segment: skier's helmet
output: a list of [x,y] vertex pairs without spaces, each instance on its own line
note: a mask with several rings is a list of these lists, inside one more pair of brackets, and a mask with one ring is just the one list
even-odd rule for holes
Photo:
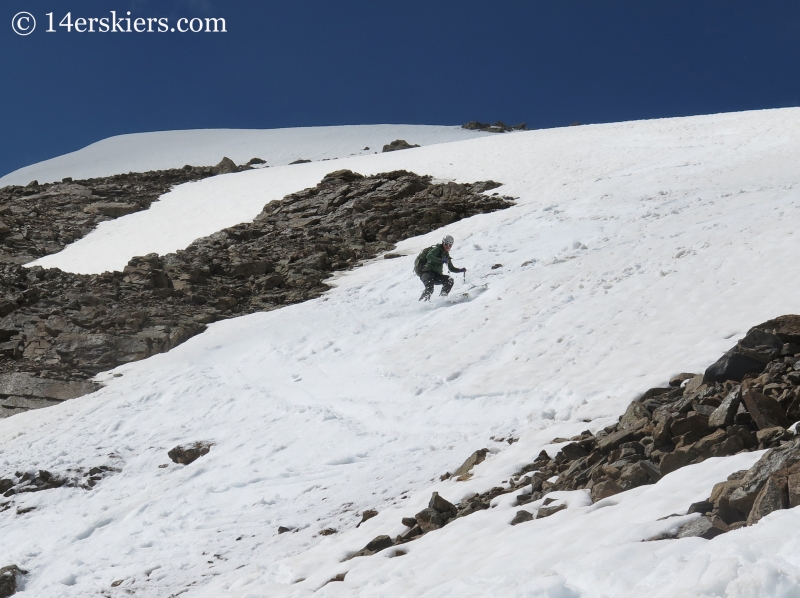
[[454,242],[453,236],[447,235],[442,239],[442,245],[452,246]]

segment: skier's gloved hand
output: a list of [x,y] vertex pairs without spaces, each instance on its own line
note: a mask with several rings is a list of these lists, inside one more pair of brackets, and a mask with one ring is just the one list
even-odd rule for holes
[[466,268],[462,268],[461,267],[460,272],[465,273],[466,273],[467,269]]

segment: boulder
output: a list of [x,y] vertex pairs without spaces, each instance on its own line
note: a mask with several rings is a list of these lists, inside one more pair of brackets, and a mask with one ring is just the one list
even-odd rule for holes
[[800,345],[800,315],[784,315],[753,327],[773,334],[779,337],[782,342],[787,343],[792,343],[796,345]]
[[592,502],[594,503],[624,491],[622,487],[614,481],[606,479],[599,482],[593,485],[590,492]]
[[448,517],[453,517],[456,515],[457,511],[456,507],[451,503],[439,495],[439,492],[433,492],[429,503],[428,507],[434,509],[439,513]]
[[734,419],[740,404],[740,399],[741,387],[737,386],[730,391],[722,402],[709,417],[708,422],[709,427],[716,427],[718,428],[730,426],[734,423]]
[[788,428],[791,424],[786,417],[781,406],[778,402],[753,388],[749,380],[742,384],[742,401],[757,427],[761,430],[777,426],[784,428]]
[[188,465],[209,452],[213,444],[209,442],[195,442],[189,445],[179,445],[169,451],[168,455],[171,460],[178,464]]
[[213,174],[217,175],[237,172],[238,168],[236,164],[230,159],[226,157],[222,157],[224,158],[216,165],[212,169]]
[[648,460],[644,460],[639,462],[639,466],[643,469],[654,483],[659,481],[662,476],[661,472],[659,467],[655,465],[652,461]]
[[703,383],[710,383],[723,382],[730,380],[741,382],[745,375],[752,373],[760,373],[764,367],[764,363],[758,360],[737,353],[735,349],[731,349],[713,364],[707,368],[703,377]]
[[649,425],[649,420],[645,418],[641,418],[632,426],[626,429],[618,430],[607,435],[598,440],[598,448],[602,453],[607,453],[616,448],[621,444],[639,439],[644,436],[644,429]]
[[709,428],[709,417],[698,413],[694,413],[684,417],[673,420],[670,427],[670,432],[673,437],[681,436],[690,432],[706,432]]
[[568,461],[572,461],[588,456],[588,452],[577,442],[571,442],[561,448],[560,452]]
[[61,401],[77,398],[96,391],[102,386],[88,381],[62,381],[43,378],[24,373],[0,374],[0,395],[9,396],[31,397]]
[[516,525],[520,523],[526,522],[535,519],[532,513],[528,511],[524,510],[518,510],[510,525]]
[[554,502],[542,506],[537,510],[536,519],[539,519],[551,516],[552,515],[567,508],[567,504],[563,502]]
[[789,467],[800,461],[800,445],[797,439],[782,446],[771,449],[764,454],[754,466],[750,468],[742,480],[740,486],[731,493],[729,503],[734,508],[745,514],[749,514],[752,507],[759,493],[771,475],[781,470]]
[[415,515],[415,519],[418,525],[424,533],[443,527],[445,523],[441,517],[440,513],[431,507],[424,509]]
[[712,511],[715,505],[710,501],[700,501],[695,503],[692,503],[687,511],[687,514],[697,513],[704,514]]
[[414,145],[410,144],[404,140],[400,139],[394,141],[389,144],[383,146],[382,152],[389,152],[420,147],[419,145]]
[[669,381],[669,385],[672,387],[680,387],[685,380],[690,380],[696,376],[696,374],[690,373],[681,373],[672,377]]
[[774,475],[769,477],[761,490],[758,494],[747,518],[747,525],[752,525],[773,511],[788,508],[789,504],[787,481],[786,477],[778,475]]
[[665,454],[662,458],[660,464],[660,471],[662,475],[666,475],[691,463],[699,457],[699,453],[691,446],[677,449],[670,453]]
[[741,355],[760,362],[764,365],[779,355],[783,345],[783,341],[775,334],[763,330],[755,326],[749,330],[745,337],[739,340],[735,348],[736,352]]
[[471,471],[474,466],[484,461],[489,450],[485,449],[480,449],[472,453],[465,461],[452,475],[459,481],[464,481],[468,479],[472,476]]
[[88,205],[82,210],[88,214],[97,214],[116,218],[137,212],[141,209],[139,205],[121,202],[97,202]]
[[706,517],[701,517],[691,521],[680,528],[676,538],[700,537],[709,540],[728,531],[728,529],[722,521],[717,518],[713,519]]
[[640,401],[632,401],[619,421],[619,428],[624,429],[634,428],[642,418],[649,419],[651,416],[650,412]]
[[393,545],[394,541],[387,535],[379,535],[371,541],[361,550],[351,557],[352,558],[363,556],[369,556],[381,551]]
[[789,508],[793,508],[800,505],[800,473],[793,473],[787,476],[787,491],[789,504]]
[[27,573],[27,572],[14,565],[11,565],[0,568],[0,598],[8,598],[17,592],[18,586],[18,577]]
[[422,528],[418,525],[414,524],[414,525],[410,527],[399,535],[396,540],[399,543],[404,543],[424,534]]
[[362,514],[362,516],[361,521],[355,526],[358,527],[363,523],[368,520],[378,515],[378,511],[376,510],[365,510]]

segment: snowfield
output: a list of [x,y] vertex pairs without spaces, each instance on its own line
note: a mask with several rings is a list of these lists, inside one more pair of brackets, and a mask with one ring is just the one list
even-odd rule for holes
[[[132,595],[140,597],[395,596],[497,596],[567,598],[709,597],[754,598],[800,596],[800,512],[787,509],[709,542],[698,538],[641,542],[691,520],[685,510],[731,473],[751,466],[759,452],[709,460],[666,475],[658,484],[637,488],[591,505],[585,492],[562,493],[571,507],[548,518],[511,527],[513,495],[500,496],[493,508],[460,519],[403,547],[402,557],[393,550],[343,561],[380,533],[394,536],[405,529],[400,520],[424,508],[433,490],[452,502],[500,484],[544,449],[556,454],[550,440],[608,426],[639,393],[682,371],[701,371],[754,325],[783,313],[796,313],[800,282],[793,269],[800,246],[795,230],[800,208],[800,108],[504,134],[408,150],[224,175],[178,187],[146,211],[115,220],[39,264],[84,273],[123,267],[131,256],[179,249],[200,236],[255,216],[266,202],[317,183],[328,172],[346,167],[366,175],[401,168],[451,181],[501,181],[500,193],[518,197],[516,207],[462,221],[398,245],[399,259],[378,259],[333,278],[334,289],[318,300],[214,324],[207,331],[170,352],[99,375],[106,388],[65,404],[0,420],[0,477],[3,472],[112,465],[120,470],[90,491],[63,488],[20,496],[15,507],[36,509],[18,516],[13,508],[0,514],[0,566],[15,563],[30,572],[20,596],[41,598]],[[421,283],[410,273],[415,254],[447,233],[455,236],[454,263],[469,268],[448,298],[418,304]],[[174,465],[165,454],[175,445],[200,439],[215,443],[208,454],[189,466]],[[492,452],[467,483],[438,479],[482,446]],[[381,512],[356,529],[365,508]],[[491,438],[520,437],[512,446]],[[344,582],[325,583],[346,572]]]
[[80,179],[108,176],[121,173],[180,168],[187,164],[198,166],[213,166],[226,156],[241,166],[256,156],[266,161],[268,166],[285,165],[299,159],[319,161],[380,152],[383,146],[397,139],[405,139],[409,144],[428,145],[488,136],[492,133],[466,130],[456,126],[409,125],[356,125],[255,130],[219,129],[167,131],[120,135],[97,142],[77,151],[19,169],[0,178],[0,187],[8,185],[25,185],[35,179],[42,183],[59,181],[65,177]]

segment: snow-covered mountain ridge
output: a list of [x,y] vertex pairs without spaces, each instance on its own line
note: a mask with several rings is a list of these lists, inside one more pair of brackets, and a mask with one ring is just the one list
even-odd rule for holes
[[[365,175],[400,168],[460,182],[493,179],[505,184],[498,191],[518,198],[516,207],[463,221],[397,246],[406,257],[373,262],[335,278],[336,288],[314,301],[221,323],[169,353],[120,368],[104,377],[108,387],[88,397],[0,422],[0,466],[7,470],[53,470],[112,464],[121,472],[105,478],[91,491],[64,488],[25,496],[27,514],[0,513],[2,555],[30,572],[22,596],[74,596],[127,590],[142,596],[250,596],[309,595],[338,573],[347,573],[344,581],[323,586],[319,595],[732,596],[790,596],[798,591],[797,510],[777,511],[756,525],[710,540],[692,539],[642,543],[664,525],[657,520],[707,498],[713,485],[758,460],[758,452],[713,459],[672,472],[657,483],[618,494],[613,504],[572,507],[545,519],[510,527],[516,508],[504,501],[413,542],[404,557],[373,556],[340,562],[380,533],[401,533],[401,518],[419,512],[435,490],[452,502],[500,484],[556,437],[570,438],[588,428],[594,432],[614,422],[633,397],[680,371],[702,371],[752,325],[796,309],[797,281],[786,273],[796,253],[798,110],[789,109],[528,132],[375,155],[226,175],[180,187],[147,210],[107,224],[59,255],[61,268],[101,271],[134,255],[174,250],[228,222],[249,220],[270,200],[315,184],[329,171],[345,167]],[[446,232],[456,237],[455,262],[468,268],[467,281],[458,280],[452,301],[418,305],[419,282],[409,274],[414,254]],[[173,445],[197,440],[214,441],[211,452],[189,466],[163,465]],[[434,481],[484,445],[493,452],[468,481]],[[378,515],[355,529],[364,509],[377,509]],[[509,446],[488,439],[512,434],[520,440]],[[298,530],[278,535],[279,525]]]
[[490,133],[453,126],[413,125],[351,125],[347,126],[314,127],[257,130],[217,129],[168,131],[120,135],[97,142],[77,151],[19,169],[0,178],[0,187],[8,185],[25,185],[34,180],[44,183],[58,181],[65,177],[80,179],[103,177],[130,172],[142,172],[182,167],[187,164],[198,166],[210,166],[218,163],[224,155],[238,164],[244,164],[254,157],[264,160],[267,166],[286,165],[297,160],[329,160],[355,155],[368,155],[381,151],[382,146],[398,139],[425,146],[486,136]]

